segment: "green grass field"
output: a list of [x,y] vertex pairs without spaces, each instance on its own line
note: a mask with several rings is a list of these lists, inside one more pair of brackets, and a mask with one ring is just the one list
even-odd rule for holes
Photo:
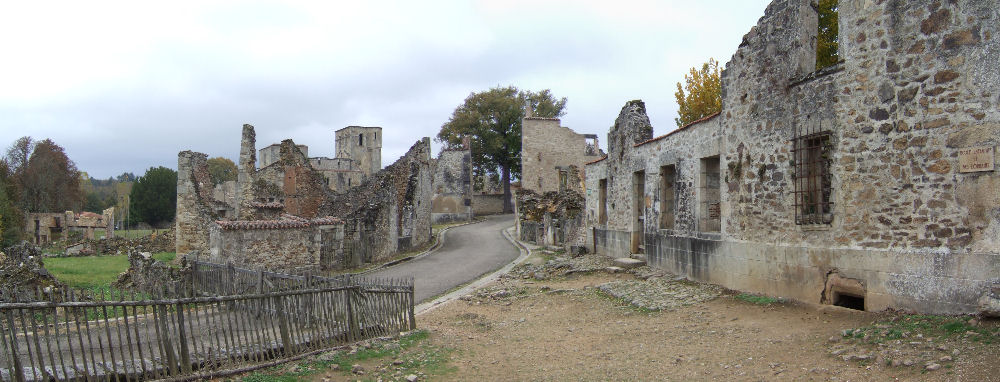
[[[154,230],[144,229],[134,229],[130,230],[115,230],[115,237],[136,238],[145,236],[149,236],[152,232],[163,232],[167,229],[158,229]],[[95,229],[95,239],[99,239],[107,235],[104,229]]]
[[[128,269],[128,259],[124,254],[115,256],[92,256],[78,257],[44,258],[43,262],[47,270],[59,280],[75,288],[90,289],[105,288],[115,281],[120,273]],[[172,262],[177,255],[172,252],[154,253],[155,259],[165,262]]]

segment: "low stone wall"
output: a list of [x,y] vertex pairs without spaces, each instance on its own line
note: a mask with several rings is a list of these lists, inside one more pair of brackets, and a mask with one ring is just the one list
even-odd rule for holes
[[[943,253],[865,249],[821,248],[760,243],[724,241],[716,234],[703,234],[696,236],[682,236],[668,229],[645,234],[647,260],[651,265],[695,280],[717,284],[734,289],[751,291],[816,303],[831,303],[834,296],[829,295],[831,286],[836,290],[838,280],[848,280],[863,289],[864,310],[875,311],[893,308],[939,314],[963,314],[976,312],[982,292],[1000,280],[1000,276],[988,272],[1000,265],[1000,255],[985,253]],[[632,233],[625,231],[594,229],[594,242],[598,253],[614,256],[627,256]]]
[[486,215],[499,214],[503,214],[503,206],[504,194],[477,194],[472,196],[472,208],[474,215],[479,216]]
[[217,224],[210,228],[210,246],[209,261],[219,263],[231,263],[239,265],[248,265],[270,270],[298,271],[336,268],[344,266],[343,251],[344,231],[342,225],[327,225],[286,228],[278,228],[268,227],[258,228],[224,229]]

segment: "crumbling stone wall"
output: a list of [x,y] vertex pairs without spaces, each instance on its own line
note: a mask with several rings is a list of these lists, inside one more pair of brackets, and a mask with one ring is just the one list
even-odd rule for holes
[[196,250],[203,251],[208,249],[209,228],[216,217],[213,206],[212,186],[207,167],[207,155],[190,151],[183,151],[178,154],[177,202],[175,222],[176,240],[175,252],[181,254]]
[[126,271],[121,273],[113,284],[114,287],[124,290],[136,290],[154,293],[164,293],[168,295],[173,295],[184,291],[185,286],[190,282],[191,269],[184,258],[180,258],[181,266],[177,269],[153,258],[151,253],[131,250],[127,253],[129,267]]
[[87,240],[68,246],[63,255],[69,257],[79,256],[127,254],[131,252],[149,252],[153,253],[166,252],[172,252],[176,250],[176,238],[175,229],[158,232],[154,232],[149,235],[136,238],[117,237],[108,237],[96,240]]
[[[594,242],[598,250],[617,256],[635,248],[636,234],[652,265],[736,289],[750,290],[818,302],[829,300],[830,274],[864,287],[862,293],[866,310],[894,308],[936,313],[965,313],[977,310],[977,300],[999,281],[1000,267],[997,238],[1000,231],[1000,174],[996,171],[962,172],[960,150],[981,147],[996,149],[1000,137],[998,42],[1000,11],[991,1],[840,1],[840,64],[815,70],[816,13],[806,0],[773,0],[758,25],[749,32],[722,74],[723,105],[718,128],[697,125],[662,139],[662,144],[646,143],[633,148],[618,143],[618,122],[610,135],[609,159],[587,166],[588,220],[597,228]],[[809,130],[829,133],[830,218],[827,224],[802,225],[796,223],[794,142],[796,131]],[[705,209],[698,202],[706,197],[701,174],[690,176],[693,162],[715,151],[699,137],[714,132],[721,180],[718,210]],[[676,225],[668,230],[659,226],[657,170],[673,164],[679,181],[673,189]],[[608,223],[599,222],[601,179],[607,183]],[[645,200],[631,200],[637,171],[643,171]],[[697,223],[713,212],[719,215],[719,232],[709,232]],[[643,165],[627,158],[651,158]]]
[[[522,187],[531,190],[541,193],[560,190],[561,185],[559,168],[565,170],[571,165],[583,170],[584,163],[600,158],[603,154],[598,145],[596,136],[591,136],[579,134],[567,127],[561,127],[559,118],[525,117],[522,121],[521,151],[522,171]],[[582,188],[582,184],[570,186]],[[579,179],[583,179],[582,173]]]
[[433,185],[433,171],[430,154],[431,147],[429,138],[424,138],[413,145],[404,156],[391,165],[365,180],[361,186],[352,189],[345,193],[336,195],[324,210],[326,214],[344,219],[348,226],[347,240],[359,240],[372,243],[367,261],[379,261],[407,248],[423,246],[430,240]]
[[434,181],[433,179],[434,191],[432,199],[432,208],[431,219],[433,224],[471,220],[473,216],[472,203],[472,162],[470,146],[465,144],[464,148],[442,151],[435,162]]
[[518,216],[517,225],[521,240],[535,243],[541,245],[551,245],[560,246],[575,253],[582,253],[586,251],[584,244],[585,235],[582,231],[584,227],[583,210],[585,198],[578,190],[566,189],[539,194],[531,190],[520,189],[515,192]]

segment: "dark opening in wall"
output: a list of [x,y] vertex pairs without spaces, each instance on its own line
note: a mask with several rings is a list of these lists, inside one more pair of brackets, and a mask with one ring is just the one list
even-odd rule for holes
[[834,293],[834,301],[833,305],[847,308],[851,309],[865,311],[865,298],[862,296],[858,296],[850,294],[842,293]]
[[838,63],[840,59],[838,51],[839,47],[839,29],[838,0],[820,0],[814,5],[818,18],[816,49],[816,63],[815,68],[818,70]]

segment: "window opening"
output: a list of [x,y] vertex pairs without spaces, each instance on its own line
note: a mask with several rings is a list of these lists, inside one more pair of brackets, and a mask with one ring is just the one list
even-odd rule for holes
[[833,218],[832,209],[832,177],[830,171],[830,167],[832,159],[832,133],[828,130],[824,130],[818,125],[796,126],[793,151],[795,208],[795,220],[797,225],[817,225],[830,224]]
[[675,186],[676,178],[674,165],[661,166],[660,173],[660,229],[674,229],[675,214]]
[[815,68],[818,70],[838,63],[840,59],[838,51],[839,44],[838,9],[838,0],[819,0],[814,6],[818,16],[817,29],[816,54],[816,63]]
[[363,133],[358,135],[358,144],[359,146],[363,146]]
[[599,205],[598,218],[599,224],[603,225],[607,223],[607,179],[599,179]]
[[721,208],[720,159],[718,156],[701,159],[700,182],[700,203],[699,226],[701,231],[708,232],[717,232],[721,231]]
[[645,171],[638,171],[633,174],[633,228],[631,248],[632,253],[644,253],[645,203]]

